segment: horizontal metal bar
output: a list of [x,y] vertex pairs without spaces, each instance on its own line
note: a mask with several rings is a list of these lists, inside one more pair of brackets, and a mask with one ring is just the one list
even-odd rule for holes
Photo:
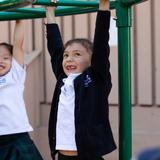
[[[51,6],[49,5],[64,6],[75,6],[90,7],[97,7],[99,5],[99,1],[97,0],[89,0],[91,1],[83,0],[59,0],[55,3],[54,3],[49,0],[36,0],[36,2],[32,4],[37,5],[47,5]],[[113,3],[115,6],[115,2],[114,0],[110,0],[110,4],[112,7]]]
[[[44,18],[46,16],[45,11],[43,8],[33,8],[35,9],[27,8],[23,8],[21,9],[17,9],[17,13],[16,11],[12,12],[14,11],[4,12],[0,12],[0,21],[16,20],[21,19],[27,19]],[[57,15],[55,16],[63,16],[79,14],[95,12],[97,11],[97,8],[90,7],[86,8],[78,7],[66,7],[68,8],[64,7],[66,8],[61,8],[57,9],[55,14]]]
[[[0,21],[14,20],[21,19],[27,19],[44,18],[45,16],[45,9],[43,8],[16,8],[18,9],[13,9],[8,11],[2,12],[0,12]],[[55,12],[56,16],[65,16],[69,15],[82,14],[87,13],[96,12],[98,8],[98,4],[94,7],[82,7],[64,6],[59,6],[57,7]],[[111,1],[110,7],[111,9],[115,9],[115,1]]]
[[58,0],[56,3],[56,4],[52,2],[49,0],[36,0],[34,4],[35,5],[49,5],[64,6],[77,6],[92,7],[96,7],[99,3],[99,1],[95,0],[97,1],[93,0],[95,1],[90,1],[84,0],[86,1],[82,0]]
[[11,9],[16,8],[23,7],[27,5],[31,4],[36,1],[34,0],[0,0],[0,11],[2,11]]
[[121,1],[124,5],[129,6],[133,5],[147,1],[148,0],[121,0]]

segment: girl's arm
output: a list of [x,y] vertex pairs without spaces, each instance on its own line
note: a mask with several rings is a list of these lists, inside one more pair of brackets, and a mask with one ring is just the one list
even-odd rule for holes
[[20,65],[24,65],[24,53],[23,49],[24,33],[24,21],[18,20],[17,20],[15,25],[14,34],[13,50],[13,56]]

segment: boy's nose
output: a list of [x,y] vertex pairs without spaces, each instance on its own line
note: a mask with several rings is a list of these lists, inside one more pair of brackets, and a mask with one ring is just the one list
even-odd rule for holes
[[67,61],[73,61],[73,57],[72,56],[68,56],[70,57],[67,57]]

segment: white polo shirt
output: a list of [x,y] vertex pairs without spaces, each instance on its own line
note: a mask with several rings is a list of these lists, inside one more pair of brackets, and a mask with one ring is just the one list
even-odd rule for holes
[[23,99],[24,86],[26,74],[26,69],[19,65],[13,57],[12,59],[12,65],[10,71],[5,75],[0,77],[0,135],[5,135],[17,133],[28,132],[33,130],[30,124],[29,123],[25,107],[24,98]]
[[75,113],[74,115],[75,107],[75,97],[74,84],[74,80],[77,76],[81,74],[82,73],[74,73],[76,74],[71,74],[66,78],[63,79],[64,84],[61,88],[61,93],[59,98],[58,111],[57,117],[56,134],[56,149],[59,150],[77,150],[77,148],[75,140]]

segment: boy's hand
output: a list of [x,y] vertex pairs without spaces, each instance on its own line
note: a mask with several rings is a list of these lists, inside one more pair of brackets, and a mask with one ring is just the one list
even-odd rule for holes
[[[47,22],[48,24],[52,23],[56,23],[55,16],[55,12],[56,6],[47,6],[49,7],[45,7],[46,13]],[[51,0],[51,2],[56,3],[56,0]]]
[[109,5],[110,7],[109,3],[110,5],[110,1],[108,0],[99,0],[99,10],[109,10]]
[[[46,12],[53,13],[54,10],[55,12],[56,6],[47,6],[49,7],[44,7],[46,8]],[[51,0],[52,3],[56,3],[58,1],[56,0]]]

